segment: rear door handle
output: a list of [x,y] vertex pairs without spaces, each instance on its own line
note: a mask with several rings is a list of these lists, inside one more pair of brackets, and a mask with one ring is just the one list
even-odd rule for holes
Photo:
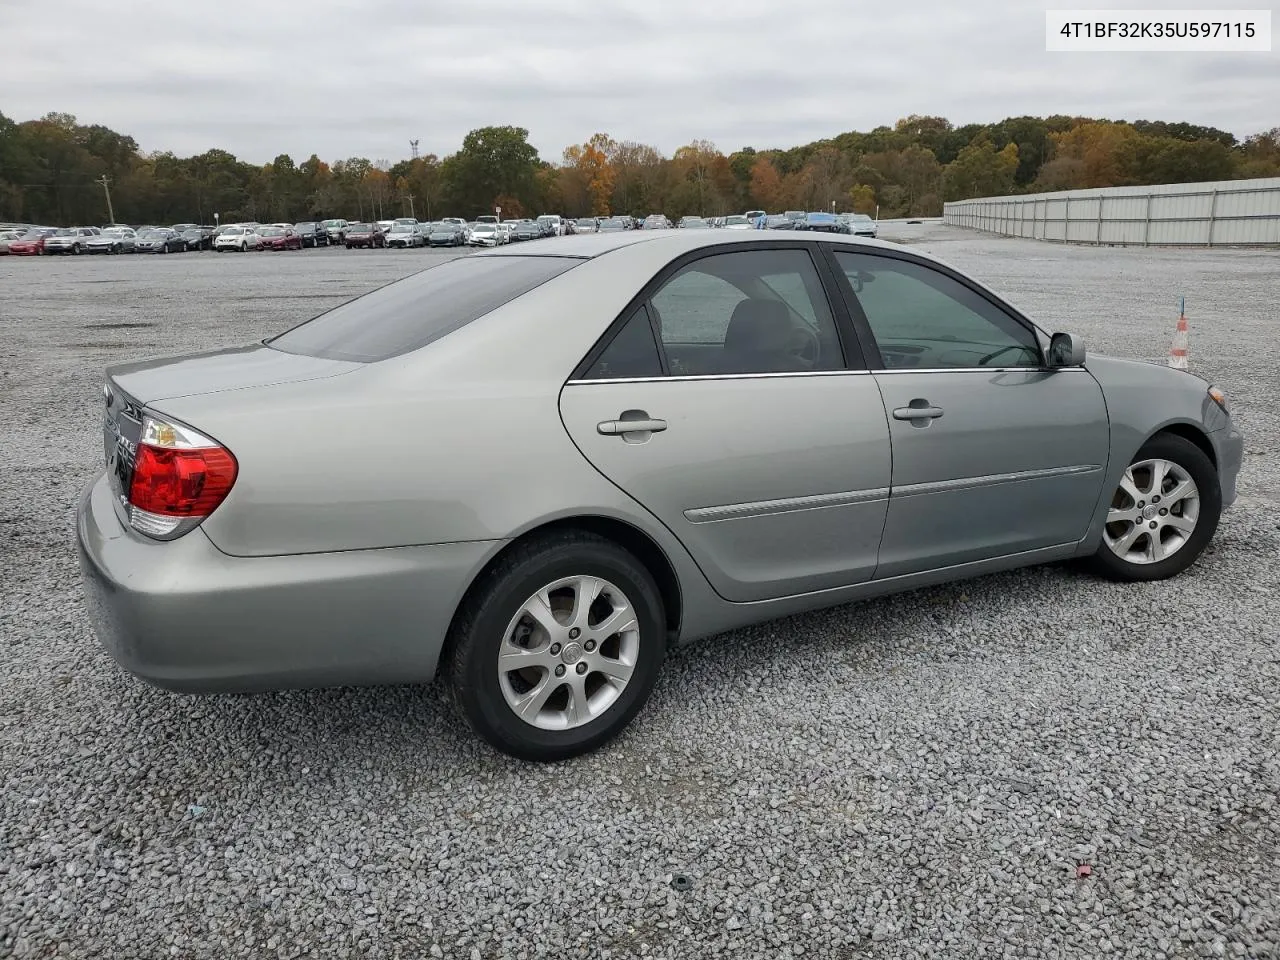
[[893,409],[892,414],[895,419],[910,421],[924,419],[936,419],[944,416],[944,409],[928,405],[927,401],[912,401],[912,405]]
[[639,419],[635,420],[619,420],[607,421],[598,423],[597,428],[598,433],[605,435],[619,435],[646,432],[650,433],[665,431],[667,427],[667,421],[659,419]]

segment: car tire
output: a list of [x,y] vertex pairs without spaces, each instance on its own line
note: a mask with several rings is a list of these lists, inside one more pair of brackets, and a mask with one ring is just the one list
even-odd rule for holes
[[[582,531],[566,531],[529,541],[514,548],[478,581],[468,594],[449,634],[445,664],[451,696],[474,731],[498,750],[526,761],[552,762],[583,754],[609,741],[627,726],[651,694],[666,654],[666,630],[662,597],[649,571],[633,555],[607,539]],[[532,666],[502,673],[497,660],[504,649],[510,654],[528,650]],[[578,629],[568,619],[585,590],[598,591]],[[609,621],[614,614],[621,616],[623,629],[608,635],[591,631]],[[555,631],[525,611],[539,600]],[[530,696],[529,706],[539,711],[526,721],[516,711],[516,705]],[[615,672],[612,680],[602,670]]]
[[1166,579],[1182,573],[1196,561],[1215,533],[1222,510],[1221,486],[1216,468],[1204,451],[1188,439],[1172,434],[1161,434],[1147,441],[1138,451],[1108,504],[1108,519],[1097,552],[1086,562],[1091,570],[1104,578],[1124,582],[1146,582]]

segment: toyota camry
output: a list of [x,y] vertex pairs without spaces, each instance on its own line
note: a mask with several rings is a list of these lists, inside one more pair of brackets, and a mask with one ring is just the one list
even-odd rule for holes
[[915,250],[851,236],[768,231],[638,231],[563,238],[549,250],[507,247],[449,260],[339,306],[259,344],[108,368],[104,388],[104,471],[81,497],[77,536],[93,623],[104,646],[126,669],[160,686],[188,693],[431,680],[441,674],[472,728],[503,752],[551,761],[594,749],[625,727],[648,698],[672,646],[778,616],[1031,564],[1078,558],[1102,576],[1126,582],[1167,579],[1191,567],[1214,533],[1222,508],[1234,501],[1243,445],[1221,390],[1184,370],[1086,353],[1078,337],[1037,324],[984,285]]

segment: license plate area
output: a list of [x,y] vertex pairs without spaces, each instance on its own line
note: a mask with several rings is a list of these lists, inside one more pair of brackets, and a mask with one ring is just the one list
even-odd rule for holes
[[137,402],[110,383],[104,390],[105,408],[103,426],[105,464],[109,484],[117,504],[122,507],[126,504],[136,462],[137,450],[143,416],[141,407]]

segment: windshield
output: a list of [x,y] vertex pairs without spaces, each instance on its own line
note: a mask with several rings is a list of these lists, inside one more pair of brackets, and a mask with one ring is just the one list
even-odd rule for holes
[[146,239],[147,238],[156,238],[162,236],[161,231],[154,229],[147,229],[138,233],[138,237]]
[[575,222],[579,226],[595,226],[597,222],[593,219],[587,218],[579,219]]
[[370,224],[364,223],[356,223],[348,225],[348,230],[353,233],[362,232],[370,232],[372,228]]
[[575,258],[502,256],[498,257],[463,257],[420,272],[344,304],[270,340],[266,345],[281,351],[331,359],[370,362],[386,359],[420,348],[490,312],[582,262]]
[[338,219],[331,219],[323,221],[324,226],[329,227],[335,227],[344,225],[345,221]]
[[260,228],[258,232],[262,236],[267,237],[280,236],[284,235],[284,230],[278,227],[266,227],[264,228]]
[[413,226],[398,223],[393,225],[390,231],[392,233],[409,233],[413,232]]
[[60,228],[55,231],[55,236],[74,236],[78,235],[75,231],[69,228]]
[[725,224],[748,224],[749,222],[745,216],[739,215],[736,215],[725,218]]
[[224,229],[223,234],[226,235],[239,235],[245,232],[243,228],[239,227],[229,227]]

